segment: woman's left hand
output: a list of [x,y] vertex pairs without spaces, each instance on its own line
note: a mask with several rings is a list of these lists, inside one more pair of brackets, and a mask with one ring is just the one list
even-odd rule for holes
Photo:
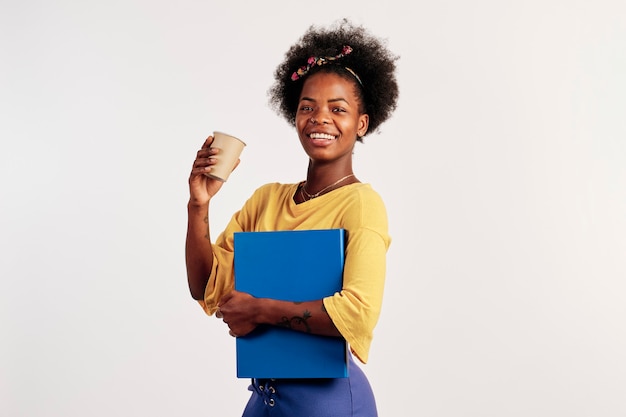
[[230,329],[230,335],[234,337],[245,336],[257,327],[259,315],[258,305],[260,299],[254,297],[248,293],[233,290],[221,298],[215,315],[226,323]]

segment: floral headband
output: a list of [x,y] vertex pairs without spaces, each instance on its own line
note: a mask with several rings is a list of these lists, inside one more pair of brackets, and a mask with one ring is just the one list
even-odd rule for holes
[[[302,66],[296,71],[291,75],[291,80],[295,81],[301,78],[307,74],[313,67],[317,66],[321,66],[330,63],[339,59],[349,54],[353,51],[352,47],[347,45],[342,48],[342,52],[335,56],[319,57],[312,56],[308,58],[306,66]],[[358,82],[362,85],[361,79],[358,76],[353,70],[347,67],[343,67],[348,71],[356,78]]]

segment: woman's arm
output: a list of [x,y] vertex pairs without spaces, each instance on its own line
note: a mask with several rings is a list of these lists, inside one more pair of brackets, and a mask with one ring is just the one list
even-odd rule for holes
[[190,198],[187,206],[188,214],[188,223],[185,250],[188,284],[193,299],[200,300],[204,299],[204,293],[213,265],[213,252],[211,241],[209,223],[209,204],[211,199],[221,188],[223,182],[208,177],[204,174],[210,172],[212,166],[215,162],[213,158],[220,150],[210,147],[214,137],[209,136],[205,141],[202,147],[197,153],[189,179]]
[[213,261],[213,252],[208,221],[208,203],[204,205],[196,205],[189,202],[187,207],[188,213],[188,223],[185,250],[188,283],[192,298],[198,300],[202,300],[212,267]]
[[222,319],[229,327],[233,336],[244,336],[261,324],[265,324],[289,328],[295,330],[313,334],[340,337],[341,335],[327,313],[322,300],[299,302],[282,301],[266,298],[256,298],[247,293],[234,290],[222,297],[219,304],[219,309],[215,316]]

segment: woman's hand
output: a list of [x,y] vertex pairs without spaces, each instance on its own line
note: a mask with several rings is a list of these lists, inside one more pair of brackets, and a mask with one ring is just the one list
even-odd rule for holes
[[259,315],[259,303],[261,299],[256,298],[247,293],[233,290],[221,298],[217,308],[216,317],[223,320],[230,329],[230,335],[234,337],[245,336],[257,327]]
[[205,141],[201,148],[197,153],[189,179],[190,195],[190,203],[197,206],[207,205],[209,201],[220,189],[224,182],[204,175],[211,172],[211,168],[216,162],[213,157],[218,154],[220,150],[216,148],[210,148],[213,141],[213,136],[209,136]]

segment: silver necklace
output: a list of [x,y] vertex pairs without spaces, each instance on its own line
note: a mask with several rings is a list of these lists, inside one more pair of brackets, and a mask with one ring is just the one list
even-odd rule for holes
[[336,185],[349,178],[354,176],[354,174],[350,174],[341,178],[335,182],[325,187],[321,190],[314,194],[310,194],[310,193],[306,191],[305,186],[306,188],[306,182],[302,185],[301,190],[304,195],[310,200],[318,197],[324,192]]

